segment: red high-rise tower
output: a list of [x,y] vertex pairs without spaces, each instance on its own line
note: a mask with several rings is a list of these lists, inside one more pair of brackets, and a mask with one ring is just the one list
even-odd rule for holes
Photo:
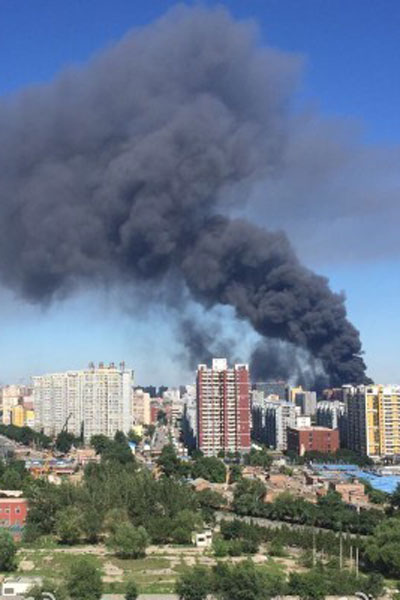
[[204,364],[198,365],[197,376],[197,446],[207,456],[217,455],[219,451],[244,453],[250,451],[250,386],[248,364],[237,364],[232,368],[228,368],[227,359],[213,359],[211,369]]

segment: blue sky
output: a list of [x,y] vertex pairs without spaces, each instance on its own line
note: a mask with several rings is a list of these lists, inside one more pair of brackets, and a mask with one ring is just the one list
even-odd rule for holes
[[[366,144],[398,145],[400,141],[400,85],[398,75],[400,71],[400,3],[396,0],[241,0],[218,3],[228,7],[237,18],[254,18],[259,25],[263,42],[284,50],[299,53],[304,57],[305,71],[299,99],[318,105],[323,114],[354,119],[360,123],[363,138]],[[174,332],[165,314],[151,315],[152,329],[146,327],[143,317],[121,310],[119,301],[111,293],[87,292],[45,308],[28,305],[4,290],[0,296],[4,309],[0,318],[1,359],[0,383],[10,383],[44,371],[83,367],[90,360],[124,360],[134,368],[141,383],[178,383],[190,381],[191,375],[180,366],[176,358],[179,349],[174,339]],[[72,63],[82,63],[95,52],[115,42],[129,30],[149,23],[175,3],[167,0],[36,0],[0,0],[0,93],[7,95],[29,84],[50,81],[58,71]],[[378,261],[309,260],[309,264],[329,277],[334,289],[347,291],[349,315],[361,332],[371,376],[380,381],[400,381],[397,339],[400,334],[398,311],[400,295],[399,262],[392,257]]]

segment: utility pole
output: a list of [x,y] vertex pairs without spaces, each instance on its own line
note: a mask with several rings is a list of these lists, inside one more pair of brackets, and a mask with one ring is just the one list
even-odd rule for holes
[[352,571],[353,567],[353,547],[354,546],[350,545],[350,571]]
[[355,553],[356,559],[355,557],[355,562],[356,578],[358,578],[359,574],[359,548],[360,547],[356,546]]
[[343,543],[342,536],[342,532],[340,529],[339,540],[339,566],[341,570],[343,567]]
[[316,539],[315,528],[313,528],[313,541],[312,560],[312,564],[314,568],[316,565]]

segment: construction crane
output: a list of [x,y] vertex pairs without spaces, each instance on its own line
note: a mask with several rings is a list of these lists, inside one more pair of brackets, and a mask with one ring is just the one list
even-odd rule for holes
[[68,431],[68,423],[70,419],[72,416],[72,412],[70,412],[66,419],[66,420],[61,431],[61,432]]

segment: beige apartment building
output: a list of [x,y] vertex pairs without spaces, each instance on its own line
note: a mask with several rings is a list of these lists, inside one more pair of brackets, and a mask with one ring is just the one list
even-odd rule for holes
[[11,384],[13,385],[8,385],[0,389],[0,396],[1,422],[5,425],[14,424],[18,426],[22,426],[19,421],[17,422],[13,418],[13,414],[18,411],[18,407],[26,400],[30,398],[31,389],[27,386],[23,385]]
[[132,396],[132,409],[133,423],[136,425],[149,425],[151,422],[151,411],[150,407],[151,399],[150,394],[146,392],[142,389],[138,388],[139,389],[134,390]]

